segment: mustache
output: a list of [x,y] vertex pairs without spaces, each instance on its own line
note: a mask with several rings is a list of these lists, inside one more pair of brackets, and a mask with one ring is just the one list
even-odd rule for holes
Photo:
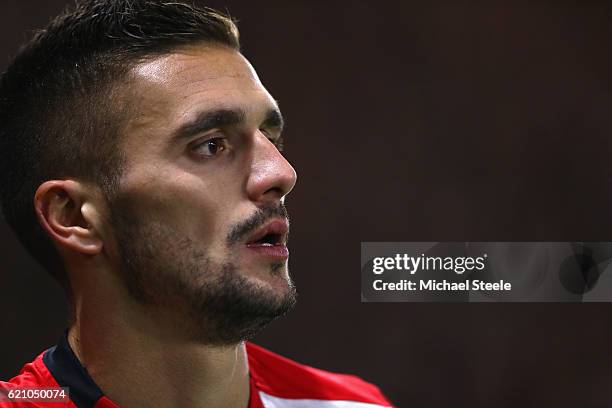
[[247,219],[239,223],[232,227],[226,239],[229,246],[235,244],[265,223],[271,218],[280,216],[289,220],[289,217],[286,208],[284,204],[277,205],[279,206],[270,205],[259,207],[255,213]]

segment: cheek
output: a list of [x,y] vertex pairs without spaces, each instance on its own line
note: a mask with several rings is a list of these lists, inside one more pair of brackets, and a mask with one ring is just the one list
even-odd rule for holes
[[130,188],[130,196],[139,197],[135,200],[139,211],[145,219],[154,219],[172,228],[195,241],[205,243],[212,248],[224,244],[231,218],[231,209],[235,204],[232,199],[231,186],[218,180],[207,181],[188,173],[178,174],[159,171],[156,177],[149,177],[133,183]]

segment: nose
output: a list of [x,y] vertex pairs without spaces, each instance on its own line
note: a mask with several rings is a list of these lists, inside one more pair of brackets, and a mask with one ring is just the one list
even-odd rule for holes
[[294,169],[277,148],[264,134],[258,131],[253,143],[253,154],[246,188],[249,198],[253,201],[259,203],[272,203],[280,201],[282,202],[284,198],[293,188],[297,179],[297,175]]

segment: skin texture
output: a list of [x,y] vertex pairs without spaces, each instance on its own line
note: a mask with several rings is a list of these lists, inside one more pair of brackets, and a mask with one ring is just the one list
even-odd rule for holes
[[[242,54],[222,47],[194,46],[146,62],[134,68],[128,92],[135,104],[135,114],[126,125],[120,148],[127,161],[117,194],[108,201],[97,186],[78,180],[53,180],[40,185],[34,201],[39,220],[55,242],[66,263],[74,296],[75,324],[69,329],[69,342],[85,368],[107,396],[123,407],[246,407],[248,403],[248,369],[243,339],[262,328],[268,321],[292,308],[296,296],[285,261],[261,256],[245,246],[249,234],[269,220],[284,218],[283,200],[296,183],[296,173],[276,147],[282,128],[269,117],[278,107]],[[243,112],[240,121],[177,137],[177,132],[203,113],[220,109]],[[232,304],[241,312],[232,315]]]

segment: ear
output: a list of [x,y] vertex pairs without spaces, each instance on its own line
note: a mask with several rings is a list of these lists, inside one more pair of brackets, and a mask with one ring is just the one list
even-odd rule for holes
[[103,245],[102,235],[99,229],[101,217],[94,200],[94,193],[91,186],[72,180],[54,180],[45,182],[38,187],[34,200],[35,211],[39,222],[56,244],[72,251],[88,255],[95,255],[101,252]]

